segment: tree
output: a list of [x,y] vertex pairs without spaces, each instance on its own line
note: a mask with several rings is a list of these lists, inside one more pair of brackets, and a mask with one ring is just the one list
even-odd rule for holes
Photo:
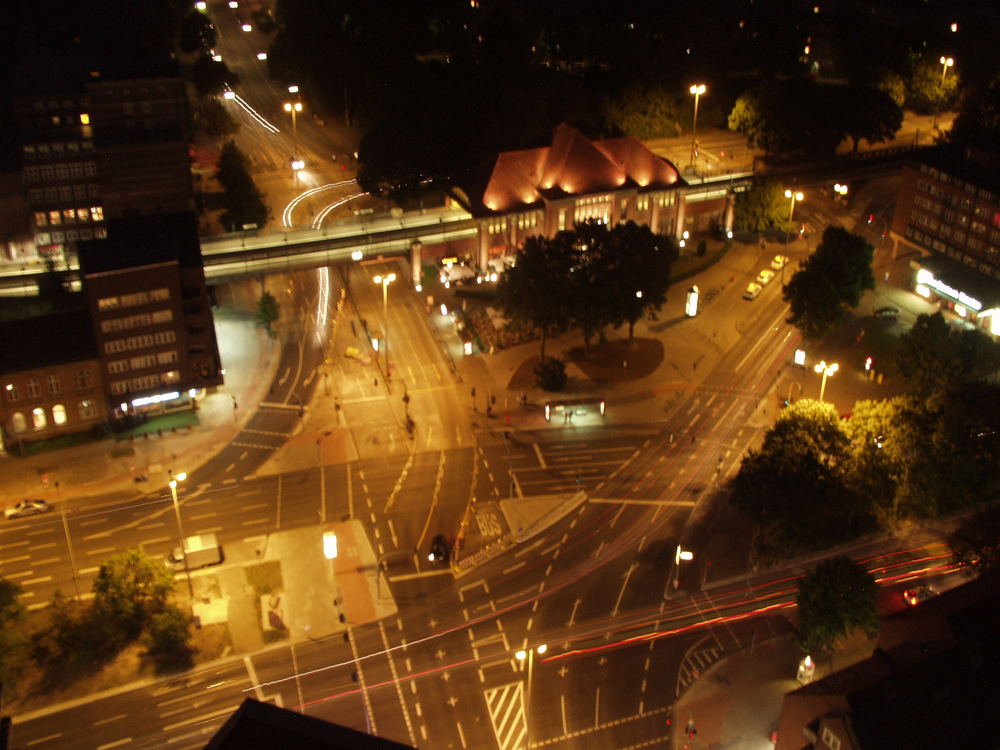
[[[610,267],[605,278],[597,281],[599,288],[594,290],[594,294],[606,294],[610,300],[610,323],[615,326],[627,323],[629,340],[633,340],[635,323],[646,313],[653,317],[666,301],[671,267],[679,255],[679,249],[672,238],[655,234],[647,227],[630,221],[615,225],[608,234]],[[699,244],[700,255],[704,254]]]
[[280,317],[280,306],[276,299],[270,292],[264,291],[258,301],[256,315],[256,319],[259,325],[263,326],[269,335],[275,335],[271,326]]
[[220,220],[233,232],[248,226],[263,227],[268,221],[269,211],[249,172],[246,158],[233,141],[227,141],[221,150],[217,176],[224,189],[222,202],[224,210]]
[[957,66],[951,66],[945,71],[944,66],[939,62],[940,56],[930,55],[912,55],[908,71],[906,104],[907,108],[926,114],[946,107],[953,99],[959,83],[959,77]]
[[189,665],[191,656],[190,637],[190,628],[194,621],[193,616],[168,603],[163,610],[152,617],[147,625],[143,640],[151,657],[161,667],[173,665],[178,666]]
[[224,62],[216,62],[207,54],[202,53],[198,56],[191,68],[191,79],[198,93],[203,96],[218,95],[227,87],[235,86],[239,77],[233,73]]
[[737,99],[728,119],[729,130],[745,134],[751,146],[761,148],[771,154],[781,154],[797,156],[809,154],[833,154],[843,137],[843,129],[837,116],[836,102],[840,97],[827,85],[819,85],[809,78],[772,79],[751,88]]
[[680,124],[680,104],[677,97],[666,90],[663,86],[639,83],[635,83],[625,88],[619,96],[611,99],[605,104],[605,117],[609,125],[618,132],[641,139],[679,136],[682,131]]
[[566,326],[570,316],[570,294],[569,275],[574,253],[572,233],[561,232],[551,239],[537,236],[527,238],[522,248],[517,251],[515,265],[502,275],[497,286],[497,304],[511,320],[537,328],[541,335],[540,359],[545,360],[545,345],[548,336]]
[[216,97],[202,97],[193,102],[193,117],[195,124],[201,128],[207,135],[217,137],[235,134],[239,129],[239,124],[226,108]]
[[140,547],[129,549],[111,556],[102,563],[93,585],[95,611],[112,623],[116,624],[128,638],[137,636],[155,614],[162,612],[174,588],[173,574],[160,559],[150,556]]
[[960,370],[961,362],[958,338],[940,312],[931,315],[921,314],[909,330],[900,335],[897,345],[893,351],[893,365],[903,378],[924,395],[944,387],[962,375]]
[[216,42],[216,33],[213,25],[205,14],[197,10],[192,10],[182,19],[179,32],[179,45],[182,51],[190,53],[201,50],[208,50],[214,47]]
[[997,76],[985,89],[969,90],[963,96],[959,111],[948,134],[948,141],[965,146],[973,146],[991,151],[1000,139],[1000,76]]
[[878,632],[879,620],[876,605],[878,587],[872,575],[858,564],[843,555],[822,562],[799,581],[796,601],[798,609],[798,642],[806,653],[818,653],[831,649],[837,639],[859,628],[872,635]]
[[564,363],[560,358],[554,357],[545,357],[539,359],[535,366],[534,370],[537,384],[545,390],[554,392],[561,391],[565,388],[567,381],[567,377]]
[[906,95],[906,84],[902,77],[896,73],[882,70],[878,75],[875,81],[874,87],[878,90],[886,94],[898,107],[902,108],[904,104]]
[[887,141],[894,137],[902,125],[903,113],[901,106],[894,101],[888,93],[878,89],[865,86],[854,86],[843,91],[843,104],[839,109],[845,134],[853,140],[853,152],[857,153],[861,138],[871,144]]
[[25,622],[27,610],[18,598],[23,590],[20,585],[0,578],[0,685],[9,684],[16,678],[25,661],[27,638],[21,626]]
[[858,305],[865,289],[874,289],[874,277],[871,270],[874,249],[865,239],[838,226],[829,226],[824,232],[820,243],[813,255],[803,261],[800,270],[795,273],[783,291],[784,298],[791,306],[791,315],[788,322],[794,325],[808,338],[820,338],[832,329],[848,309]]
[[951,534],[948,541],[955,562],[978,576],[1000,571],[1000,505],[995,504],[980,510],[963,521]]
[[843,541],[870,527],[871,518],[863,502],[850,491],[843,467],[848,451],[847,439],[835,409],[830,404],[804,399],[786,408],[766,435],[760,449],[747,453],[732,484],[731,502],[750,517],[756,527],[754,553],[765,559],[775,559],[809,551]]
[[784,196],[781,186],[774,180],[764,178],[754,180],[749,189],[736,194],[734,205],[734,225],[737,230],[746,232],[761,233],[777,227],[784,227],[787,221],[788,211],[788,201]]

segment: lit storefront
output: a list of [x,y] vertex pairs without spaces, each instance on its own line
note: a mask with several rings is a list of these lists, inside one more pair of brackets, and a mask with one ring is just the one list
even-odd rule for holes
[[928,257],[911,261],[911,267],[914,271],[913,288],[916,294],[931,302],[937,302],[942,310],[947,310],[972,325],[995,336],[1000,336],[1000,288],[995,281],[961,265],[941,258]]

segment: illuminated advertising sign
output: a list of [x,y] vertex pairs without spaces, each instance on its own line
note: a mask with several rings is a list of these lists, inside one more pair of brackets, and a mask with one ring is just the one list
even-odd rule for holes
[[917,284],[922,285],[935,291],[978,312],[982,309],[982,304],[979,300],[968,295],[940,280],[936,279],[932,273],[925,269],[920,269],[917,274]]

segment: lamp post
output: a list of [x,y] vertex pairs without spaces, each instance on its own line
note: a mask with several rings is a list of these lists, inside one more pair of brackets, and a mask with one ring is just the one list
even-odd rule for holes
[[284,111],[291,114],[293,127],[293,151],[297,149],[297,114],[302,111],[303,107],[302,103],[299,100],[294,102],[284,102],[283,107]]
[[387,344],[388,334],[387,292],[389,286],[396,278],[396,273],[391,273],[386,275],[376,275],[373,280],[375,284],[381,285],[382,289],[384,321],[382,346],[384,350],[386,371],[386,378],[387,382],[391,378]]
[[525,694],[525,721],[526,725],[525,730],[525,747],[530,749],[530,716],[533,663],[535,654],[544,655],[547,651],[547,644],[542,643],[531,649],[521,649],[515,653],[515,658],[523,664],[527,660],[527,676]]
[[695,97],[694,102],[693,122],[692,133],[691,158],[691,163],[692,169],[695,165],[696,153],[697,147],[696,132],[699,101],[701,95],[705,93],[707,87],[703,84],[695,84],[690,86],[689,91]]
[[944,86],[946,75],[948,68],[954,66],[954,59],[950,57],[941,56],[938,61],[942,66],[942,74],[939,86],[940,90],[940,95],[937,99],[933,124],[934,129],[938,129],[938,121],[941,103],[944,97]]
[[193,605],[193,589],[185,546],[185,535],[183,529],[177,491],[178,483],[186,480],[186,473],[182,472],[175,475],[171,471],[171,478],[169,482],[176,518],[180,540],[180,549],[182,556],[190,598]]
[[822,402],[824,398],[827,378],[839,370],[839,363],[832,363],[828,364],[824,361],[821,361],[814,366],[814,372],[822,374],[821,387],[819,399]]
[[680,563],[693,560],[694,556],[693,551],[684,549],[678,544],[675,551],[673,587],[675,589],[679,589],[679,571]]
[[[788,222],[786,229],[786,252],[790,242],[790,233],[793,217],[794,209],[796,202],[804,199],[804,193],[800,191],[793,191],[787,188],[784,192],[785,197],[790,199]],[[784,269],[787,261],[781,266],[781,274],[780,283],[784,286]]]

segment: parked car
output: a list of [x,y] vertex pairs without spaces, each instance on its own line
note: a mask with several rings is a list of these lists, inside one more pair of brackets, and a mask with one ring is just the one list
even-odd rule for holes
[[767,269],[762,269],[759,273],[755,282],[762,286],[766,286],[775,276],[774,271]]
[[933,597],[937,593],[931,586],[923,585],[910,589],[904,590],[902,594],[904,601],[910,606],[915,606],[921,602]]
[[876,309],[873,314],[874,318],[887,319],[894,319],[899,317],[900,311],[897,307],[887,306]]
[[51,510],[51,506],[43,499],[34,499],[26,498],[17,503],[4,509],[3,513],[5,518],[12,519],[43,513]]
[[750,282],[747,287],[743,295],[743,299],[751,300],[755,299],[760,293],[762,289],[761,285],[755,282]]
[[783,268],[789,261],[788,257],[780,254],[775,255],[770,264],[771,268],[775,270],[779,270]]

